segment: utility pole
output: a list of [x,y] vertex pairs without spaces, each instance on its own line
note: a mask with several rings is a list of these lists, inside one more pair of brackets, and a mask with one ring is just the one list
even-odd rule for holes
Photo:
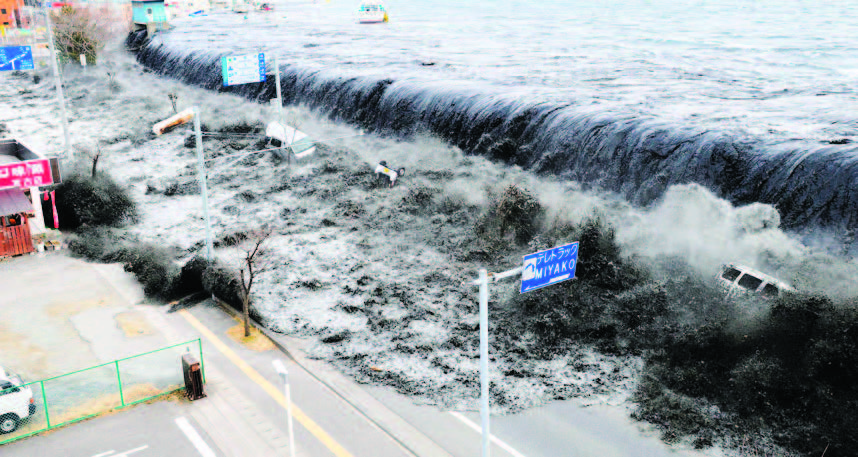
[[65,142],[65,154],[69,160],[73,160],[73,153],[71,145],[68,121],[62,86],[62,80],[57,61],[57,57],[56,53],[49,9],[45,8],[45,13],[47,29],[47,39],[50,47],[52,58],[52,64],[55,78],[58,101],[61,109],[62,124]]

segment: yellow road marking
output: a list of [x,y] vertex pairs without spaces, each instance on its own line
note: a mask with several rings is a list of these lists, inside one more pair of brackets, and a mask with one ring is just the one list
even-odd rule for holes
[[[284,408],[287,404],[285,397],[280,389],[276,388],[227,346],[211,331],[185,309],[178,312],[194,327],[202,334],[222,353],[229,359],[251,379],[261,387]],[[311,433],[337,457],[354,457],[347,451],[293,403],[292,412],[293,417]]]

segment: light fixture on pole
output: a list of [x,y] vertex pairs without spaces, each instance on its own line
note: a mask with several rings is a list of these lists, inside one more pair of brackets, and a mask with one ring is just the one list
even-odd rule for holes
[[280,359],[276,359],[272,363],[276,372],[279,374],[284,383],[284,387],[286,400],[289,442],[290,457],[295,457],[295,451],[294,436],[292,414],[291,407],[290,388],[288,372],[284,364]]

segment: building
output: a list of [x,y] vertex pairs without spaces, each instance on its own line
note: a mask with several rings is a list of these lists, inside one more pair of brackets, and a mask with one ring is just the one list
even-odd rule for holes
[[135,30],[139,30],[146,29],[150,35],[157,30],[162,30],[168,28],[168,17],[164,0],[132,0],[132,21]]
[[14,256],[29,253],[34,251],[30,219],[35,216],[33,204],[19,187],[0,188],[0,258],[8,256]]
[[212,9],[210,0],[170,0],[165,3],[168,14],[168,20],[185,16],[201,11],[206,13]]
[[20,4],[20,0],[0,0],[0,26],[6,28],[19,27],[16,18],[17,12]]
[[47,232],[42,206],[41,193],[39,187],[59,183],[60,179],[57,159],[48,159],[38,154],[14,139],[0,139],[0,256],[18,255],[33,251],[32,237]]

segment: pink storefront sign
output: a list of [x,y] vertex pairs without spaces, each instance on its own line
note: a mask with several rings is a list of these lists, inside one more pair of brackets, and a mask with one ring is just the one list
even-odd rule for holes
[[11,187],[25,188],[46,186],[54,183],[49,159],[39,159],[15,163],[0,165],[0,188]]

